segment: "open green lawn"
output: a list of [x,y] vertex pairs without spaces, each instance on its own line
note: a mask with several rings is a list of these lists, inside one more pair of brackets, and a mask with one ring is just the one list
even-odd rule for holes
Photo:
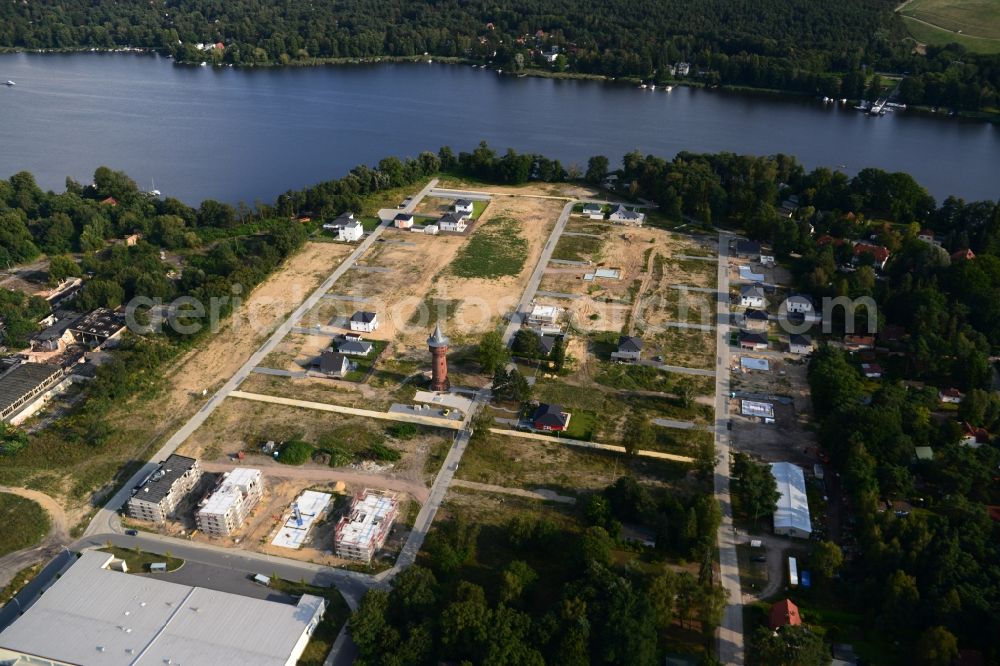
[[173,571],[181,567],[185,563],[182,559],[170,556],[166,553],[160,554],[111,546],[100,550],[113,554],[116,558],[125,560],[129,572],[138,573],[149,572],[149,568],[152,563],[167,563],[167,571]]
[[572,236],[562,235],[559,240],[553,252],[552,258],[560,260],[579,261],[585,261],[589,260],[595,263],[600,260],[600,251],[605,241],[601,238],[594,238],[586,236]]
[[0,556],[34,546],[40,542],[48,532],[51,526],[51,521],[48,514],[40,505],[35,502],[17,495],[5,493],[0,494]]
[[366,357],[352,357],[351,362],[355,367],[344,376],[345,381],[360,382],[366,377],[373,366],[388,344],[386,341],[372,340],[373,348],[372,352]]
[[899,10],[908,29],[913,37],[921,42],[938,45],[956,42],[975,52],[986,53],[1000,53],[1000,4],[993,0],[911,0]]
[[487,278],[492,279],[519,274],[525,263],[528,247],[527,241],[520,235],[520,222],[511,217],[499,217],[488,221],[475,229],[468,243],[461,249],[451,265],[451,271],[455,276],[469,278]]

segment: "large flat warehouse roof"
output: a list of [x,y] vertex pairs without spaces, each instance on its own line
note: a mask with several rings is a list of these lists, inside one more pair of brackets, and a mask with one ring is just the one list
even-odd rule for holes
[[112,556],[100,551],[85,552],[27,611],[0,635],[0,660],[26,655],[64,663],[103,666],[161,666],[168,663],[189,666],[218,666],[225,663],[246,666],[283,666],[299,656],[305,644],[303,637],[315,627],[323,613],[325,600],[304,594],[296,605],[267,601],[105,569]]

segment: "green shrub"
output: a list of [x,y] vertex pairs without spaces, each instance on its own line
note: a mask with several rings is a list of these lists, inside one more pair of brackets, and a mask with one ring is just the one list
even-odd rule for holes
[[413,438],[418,433],[418,429],[416,425],[408,423],[400,423],[387,428],[387,433],[394,438],[402,440],[408,440]]
[[281,463],[291,465],[302,465],[311,458],[314,452],[314,447],[307,442],[299,440],[290,440],[281,447],[277,460]]
[[401,453],[380,443],[373,443],[366,449],[359,454],[364,458],[381,461],[398,461],[401,457]]

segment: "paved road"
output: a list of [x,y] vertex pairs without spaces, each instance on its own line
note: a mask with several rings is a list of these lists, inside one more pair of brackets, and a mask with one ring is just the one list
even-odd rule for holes
[[[499,428],[491,428],[490,431],[497,434],[578,447],[626,454],[626,449],[622,446],[605,444],[563,437],[554,437],[537,433]],[[635,456],[675,461],[676,462],[692,463],[697,462],[694,458],[656,451],[646,450],[636,450]]]
[[278,376],[294,378],[305,378],[307,375],[307,371],[292,371],[281,369],[270,368],[258,366],[252,370],[253,373],[274,376]]
[[553,298],[573,300],[575,299],[579,299],[582,295],[561,292],[543,291],[537,291],[535,296],[541,296]]
[[528,314],[527,310],[535,297],[546,267],[550,261],[555,247],[568,222],[576,201],[570,201],[564,207],[543,249],[538,262],[527,284],[521,300],[515,312],[511,315],[509,323],[503,335],[504,343],[509,344],[516,332],[521,326]]
[[724,664],[740,665],[744,663],[743,612],[735,534],[732,521],[732,509],[730,493],[730,444],[727,426],[729,415],[730,350],[729,345],[729,243],[731,235],[720,231],[719,240],[718,286],[719,297],[717,304],[718,325],[717,342],[717,364],[715,406],[715,441],[718,457],[714,478],[715,484],[715,495],[721,506],[722,518],[718,532],[718,539],[721,582],[729,597],[721,625],[717,630],[718,648],[718,658]]
[[9,553],[0,558],[0,588],[5,587],[18,572],[38,562],[51,557],[61,550],[69,542],[67,520],[62,507],[51,497],[38,491],[17,487],[0,486],[0,493],[14,494],[36,502],[50,515],[51,527],[40,543],[29,548]]
[[324,294],[321,298],[328,300],[348,301],[351,302],[364,303],[369,302],[369,299],[364,297],[338,294]]
[[676,254],[672,257],[676,259],[687,260],[697,260],[715,262],[718,260],[717,257],[703,256],[690,255],[680,254]]
[[[156,462],[165,459],[177,449],[214,411],[264,359],[320,300],[344,274],[372,245],[386,227],[384,222],[369,234],[358,246],[327,278],[274,332],[268,339],[224,385],[210,398],[208,402],[186,422],[140,470],[114,494],[93,519],[87,529],[85,535],[108,532],[118,532],[121,528],[116,512],[129,498],[131,489],[149,473],[155,469]],[[434,179],[417,195],[404,211],[411,212],[420,201],[438,182]]]

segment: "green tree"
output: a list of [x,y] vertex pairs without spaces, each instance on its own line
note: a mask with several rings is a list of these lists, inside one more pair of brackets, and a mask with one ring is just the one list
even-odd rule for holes
[[497,331],[490,331],[483,335],[478,346],[477,353],[477,357],[484,374],[491,375],[495,372],[497,368],[505,366],[510,361],[510,353],[503,341],[501,334]]
[[825,540],[817,543],[813,549],[810,559],[811,565],[813,570],[822,581],[831,581],[843,564],[843,555],[839,546],[831,541]]
[[821,637],[813,633],[806,627],[798,625],[788,625],[775,632],[766,627],[759,627],[753,635],[753,642],[758,662],[770,666],[825,666],[832,661],[830,654]]
[[447,656],[454,660],[466,660],[474,662],[481,660],[490,629],[490,611],[483,588],[467,581],[459,581],[456,593],[456,599],[445,608],[441,615],[441,641]]
[[525,561],[515,560],[506,566],[501,576],[500,598],[502,602],[510,604],[520,599],[524,593],[538,578],[538,574]]
[[648,450],[653,448],[655,444],[655,434],[648,416],[644,414],[631,415],[626,425],[623,443],[627,453],[633,456],[640,450]]
[[66,255],[59,255],[51,258],[49,264],[49,279],[51,283],[57,284],[68,277],[76,277],[81,275],[81,270],[79,265],[70,257]]
[[511,348],[513,352],[527,356],[540,356],[542,353],[542,349],[539,335],[532,330],[528,329],[521,329],[516,332],[512,341]]
[[951,666],[959,656],[958,642],[955,636],[943,626],[933,626],[923,631],[917,641],[915,648],[916,663],[922,666]]
[[585,178],[586,181],[593,184],[600,184],[607,176],[609,168],[609,161],[607,157],[602,155],[598,155],[589,158]]
[[745,453],[736,453],[733,463],[732,472],[734,479],[734,489],[739,498],[743,510],[751,519],[753,524],[757,525],[760,517],[775,511],[780,494],[777,488],[777,483],[768,465],[757,463]]

